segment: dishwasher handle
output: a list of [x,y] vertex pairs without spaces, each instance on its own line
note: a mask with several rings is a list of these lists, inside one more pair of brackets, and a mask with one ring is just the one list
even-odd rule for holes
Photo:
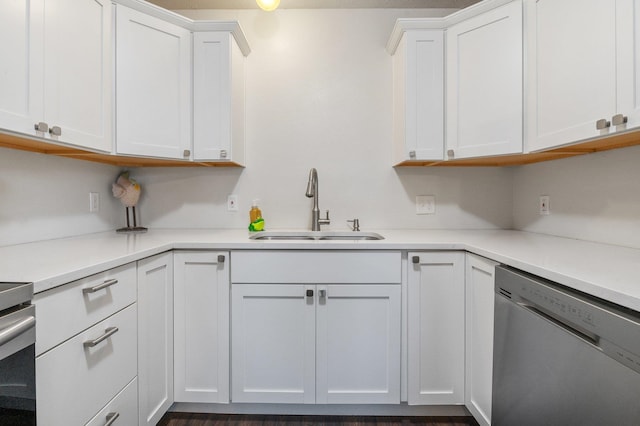
[[600,349],[600,337],[597,335],[586,330],[551,313],[536,306],[536,305],[524,302],[516,302],[517,305],[525,309],[533,314],[543,318],[546,320],[563,329],[567,332],[582,340],[595,348]]

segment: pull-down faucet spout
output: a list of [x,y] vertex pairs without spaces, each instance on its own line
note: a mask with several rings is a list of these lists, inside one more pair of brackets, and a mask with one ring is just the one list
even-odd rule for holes
[[312,213],[312,231],[320,231],[320,225],[325,224],[330,224],[329,214],[328,210],[325,219],[320,219],[319,199],[318,180],[317,170],[315,168],[311,168],[306,192],[306,196],[314,200],[313,204]]

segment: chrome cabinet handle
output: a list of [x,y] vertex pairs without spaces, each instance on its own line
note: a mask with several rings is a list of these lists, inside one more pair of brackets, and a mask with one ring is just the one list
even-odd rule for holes
[[613,116],[611,121],[614,126],[617,126],[625,124],[628,122],[628,117],[623,115],[624,114],[618,114]]
[[605,119],[601,119],[596,121],[596,129],[598,130],[602,130],[610,127],[611,126],[611,122],[610,122]]
[[54,136],[61,136],[62,131],[60,126],[54,126],[50,128],[49,129],[49,133]]
[[448,151],[447,149],[447,153],[448,157],[453,158],[455,157],[455,151],[453,149],[449,149]]
[[319,292],[319,297],[322,298],[326,298],[327,292],[325,289],[320,289]]
[[414,159],[416,158],[416,152],[412,150],[413,151],[409,151],[409,158]]
[[117,418],[118,419],[120,415],[118,412],[112,412],[106,415],[106,422],[104,426],[109,426],[113,425]]
[[420,262],[420,257],[418,256],[412,256],[412,263],[415,264],[419,264]]
[[94,293],[101,290],[109,287],[113,285],[118,283],[118,279],[109,279],[100,284],[93,287],[85,288],[82,289],[83,294],[89,294]]
[[34,123],[34,129],[37,131],[44,132],[48,132],[49,128],[47,123],[44,122]]
[[220,158],[223,159],[227,158],[227,151],[225,150],[221,150],[220,153]]
[[314,293],[315,292],[311,289],[307,289],[306,292],[306,297],[313,297]]
[[225,256],[223,255],[218,255],[217,258],[218,263],[224,263],[225,261]]
[[186,148],[183,152],[183,157],[189,157],[191,155],[191,151],[187,149]]
[[106,329],[105,330],[104,334],[97,338],[93,340],[86,341],[82,344],[86,348],[94,347],[100,343],[113,335],[120,330],[116,327],[110,327]]
[[35,326],[35,316],[30,316],[20,321],[15,323],[10,326],[0,330],[0,346],[1,346],[27,331]]

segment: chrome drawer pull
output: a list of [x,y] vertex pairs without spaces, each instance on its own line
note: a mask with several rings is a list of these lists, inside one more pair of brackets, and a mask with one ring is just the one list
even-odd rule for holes
[[120,330],[116,327],[110,327],[106,329],[103,335],[93,340],[86,341],[82,344],[86,348],[94,347],[114,334]]
[[85,288],[82,290],[83,294],[87,294],[94,293],[98,291],[109,287],[119,282],[118,281],[117,279],[109,279],[100,284],[93,287]]
[[109,426],[113,425],[116,420],[119,416],[119,413],[117,412],[112,412],[106,415],[106,422],[104,426]]

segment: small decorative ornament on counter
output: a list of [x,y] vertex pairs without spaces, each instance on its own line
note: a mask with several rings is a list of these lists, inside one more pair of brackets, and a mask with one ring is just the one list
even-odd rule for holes
[[[142,233],[147,232],[147,228],[137,226],[136,213],[135,207],[139,200],[141,192],[141,186],[134,179],[129,177],[129,171],[124,171],[117,177],[116,182],[112,184],[112,192],[115,198],[118,198],[125,207],[126,215],[126,227],[120,228],[115,231],[118,233]],[[130,225],[129,208],[132,208],[133,226]]]

